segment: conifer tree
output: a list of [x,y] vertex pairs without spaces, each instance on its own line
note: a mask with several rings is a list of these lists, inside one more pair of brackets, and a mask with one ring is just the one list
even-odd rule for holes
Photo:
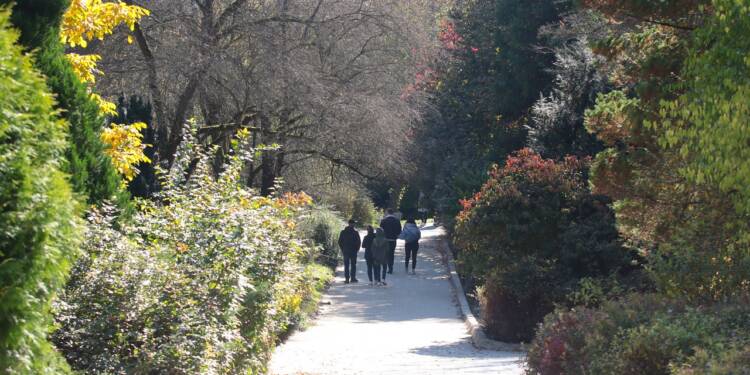
[[51,326],[50,299],[61,288],[78,244],[80,233],[77,205],[66,177],[60,170],[66,146],[65,137],[66,123],[55,114],[53,97],[45,86],[44,78],[33,69],[31,62],[14,43],[18,33],[9,30],[8,11],[0,11],[0,118],[0,225],[0,325],[0,374],[59,374],[68,371],[67,365],[45,338]]
[[120,179],[110,159],[105,153],[105,147],[100,137],[104,120],[100,114],[98,105],[90,97],[85,85],[81,83],[64,54],[64,47],[60,40],[60,24],[62,15],[69,5],[69,0],[18,0],[14,2],[7,0],[0,0],[0,5],[7,5],[13,3],[11,21],[21,32],[19,43],[34,53],[36,67],[47,77],[47,85],[56,97],[61,116],[70,123],[69,146],[66,153],[67,159],[66,170],[71,176],[71,182],[75,191],[86,196],[89,203],[96,204],[108,199],[123,207],[127,205],[128,197],[121,187]]

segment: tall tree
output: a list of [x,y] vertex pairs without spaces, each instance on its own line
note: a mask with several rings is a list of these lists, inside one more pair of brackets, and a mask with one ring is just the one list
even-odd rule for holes
[[[112,49],[106,41],[101,47],[107,49],[101,64],[106,70],[126,72],[103,77],[97,86],[106,92],[147,92],[154,109],[157,157],[162,166],[169,167],[181,140],[185,121],[193,116],[202,124],[198,132],[202,141],[219,146],[217,161],[226,152],[233,134],[243,128],[252,131],[256,146],[263,151],[246,169],[247,181],[267,194],[277,177],[306,175],[309,168],[325,170],[327,174],[365,179],[384,178],[389,174],[402,174],[411,168],[406,157],[410,142],[409,131],[419,114],[418,105],[401,99],[401,92],[414,70],[414,53],[424,41],[425,32],[413,24],[423,24],[433,11],[431,2],[420,0],[424,7],[393,0],[375,2],[362,0],[347,2],[327,0],[281,1],[244,1],[210,0],[191,1],[160,0],[147,3],[154,16],[143,20],[134,29],[139,54],[134,54],[132,49]],[[293,183],[305,183],[303,178],[294,178]]]
[[584,127],[584,112],[595,103],[597,94],[610,90],[604,59],[594,53],[589,44],[592,39],[601,37],[607,28],[601,18],[589,11],[576,11],[565,15],[559,23],[543,27],[542,34],[545,38],[543,47],[552,51],[555,57],[553,67],[549,70],[555,75],[551,91],[545,94],[533,104],[526,126],[528,130],[528,145],[544,157],[559,160],[570,154],[579,157],[592,156],[602,150],[602,144]]
[[79,79],[65,55],[64,47],[61,42],[60,33],[61,18],[70,3],[65,0],[45,0],[41,1],[23,0],[16,1],[0,0],[0,5],[12,6],[12,22],[21,32],[19,42],[30,51],[34,51],[36,67],[47,77],[47,84],[57,97],[57,104],[61,111],[61,115],[70,125],[70,142],[67,152],[67,162],[64,167],[71,174],[71,181],[75,191],[87,197],[89,203],[99,203],[105,200],[111,200],[122,206],[127,206],[128,196],[121,188],[120,179],[110,159],[105,153],[105,147],[100,138],[104,120],[100,113],[98,104],[91,99],[86,87]]
[[441,38],[451,59],[448,64],[436,64],[437,77],[433,83],[435,112],[428,119],[420,138],[428,152],[422,155],[424,170],[429,171],[421,183],[437,203],[439,208],[448,216],[455,216],[459,209],[458,200],[470,196],[480,187],[486,177],[486,169],[494,162],[501,162],[512,152],[525,146],[526,132],[523,125],[530,107],[549,86],[552,80],[549,70],[553,62],[553,55],[539,48],[543,40],[539,32],[542,26],[558,21],[562,12],[567,8],[566,4],[548,0],[521,1],[513,0],[459,1],[443,24]]
[[42,76],[34,69],[30,60],[16,44],[17,32],[11,31],[7,9],[0,12],[0,122],[0,234],[0,374],[64,374],[68,367],[46,338],[51,326],[50,301],[64,283],[67,272],[80,240],[81,231],[77,204],[66,175],[59,169],[64,160],[66,124],[56,116],[53,95],[49,93]]

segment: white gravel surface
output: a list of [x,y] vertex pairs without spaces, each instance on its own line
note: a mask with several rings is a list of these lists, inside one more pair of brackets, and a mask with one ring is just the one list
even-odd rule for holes
[[321,313],[311,327],[304,331],[295,333],[287,342],[277,348],[270,364],[270,374],[519,374],[523,372],[523,353],[489,351],[479,350],[473,347],[459,314],[446,270],[435,247],[441,239],[440,229],[425,227],[420,245],[416,275],[407,275],[404,271],[403,242],[399,241],[393,275],[388,275],[386,287],[372,287],[368,285],[363,252],[360,252],[357,272],[358,284],[343,284],[343,271],[339,268],[335,283],[324,297]]

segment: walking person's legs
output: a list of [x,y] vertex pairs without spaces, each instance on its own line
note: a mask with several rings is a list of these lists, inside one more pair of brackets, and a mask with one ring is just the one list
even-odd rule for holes
[[355,282],[354,283],[358,282],[358,280],[356,274],[357,255],[356,253],[349,257],[349,261],[351,262],[350,270],[351,268],[351,282]]
[[372,266],[374,273],[374,277],[376,282],[379,283],[381,282],[381,277],[380,273],[381,271],[381,267],[378,263],[372,262],[374,263]]
[[369,282],[372,283],[373,281],[373,268],[376,266],[372,263],[374,262],[371,260],[366,259],[367,269],[367,274]]
[[412,272],[415,272],[415,270],[417,262],[417,255],[419,247],[419,243],[415,242],[411,247],[411,251],[412,265]]
[[350,257],[346,254],[343,255],[344,269],[345,283],[349,283],[350,279]]
[[393,273],[393,271],[395,252],[397,241],[395,240],[390,240],[388,241],[389,247],[387,256],[388,266],[388,273]]
[[410,245],[409,243],[405,243],[404,251],[405,257],[405,269],[408,271],[410,256]]
[[411,258],[412,262],[412,268],[413,270],[416,264],[416,251],[415,246],[416,248],[417,243],[406,243],[405,246],[405,265],[406,271],[408,271],[409,265],[409,261]]

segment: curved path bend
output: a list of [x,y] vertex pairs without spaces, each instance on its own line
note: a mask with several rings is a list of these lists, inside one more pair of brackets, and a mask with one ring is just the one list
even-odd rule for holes
[[372,287],[368,285],[363,252],[360,252],[357,270],[358,284],[343,284],[343,271],[339,269],[334,283],[323,298],[320,314],[307,330],[295,333],[283,344],[277,348],[270,364],[270,373],[278,375],[299,374],[331,375],[338,374],[500,374],[515,375],[523,373],[523,353],[478,350],[473,347],[457,307],[447,271],[436,247],[443,245],[441,228],[425,227],[420,247],[416,275],[409,275],[404,272],[403,242],[399,241],[394,274],[387,276],[388,287]]

